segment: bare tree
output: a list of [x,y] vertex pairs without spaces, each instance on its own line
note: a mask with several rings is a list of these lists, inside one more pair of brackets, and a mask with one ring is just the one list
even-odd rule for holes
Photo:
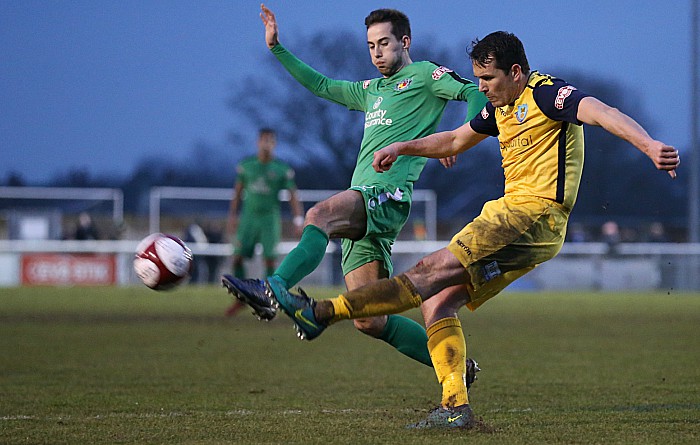
[[[249,77],[233,91],[228,103],[236,115],[243,117],[255,127],[271,126],[277,130],[280,142],[293,147],[294,159],[289,159],[298,169],[313,168],[314,174],[309,183],[303,175],[298,175],[297,181],[300,187],[317,188],[343,188],[348,185],[362,138],[362,115],[358,112],[352,112],[341,106],[316,97],[292,78],[272,55],[268,54],[265,58],[258,75]],[[321,33],[296,39],[290,48],[297,56],[321,73],[331,78],[355,81],[376,77],[363,42],[358,35],[345,32]]]
[[[280,143],[290,147],[292,155],[288,160],[296,167],[298,184],[303,188],[328,188],[341,189],[348,186],[363,134],[362,115],[315,96],[297,83],[271,54],[266,54],[258,73],[235,85],[228,102],[230,107],[241,123],[231,137],[237,141],[243,138],[242,129],[251,134],[250,127],[272,126],[278,130]],[[648,160],[622,141],[594,127],[586,128],[586,163],[575,218],[593,222],[611,217],[632,216],[636,218],[664,219],[663,215],[683,214],[682,190],[670,190],[683,181],[670,182],[662,175],[648,175]],[[475,216],[485,201],[503,194],[503,176],[497,142],[487,140],[475,149],[461,156],[456,167],[446,172],[436,160],[429,161],[416,187],[436,190],[438,194],[440,218],[464,220],[464,215]],[[296,38],[287,45],[298,57],[329,78],[357,81],[378,77],[376,69],[371,65],[363,34],[335,30]],[[647,128],[654,129],[645,122],[650,120],[641,112],[643,97],[621,83],[564,69],[558,68],[550,71],[581,89],[631,114]],[[429,60],[450,67],[466,78],[472,78],[471,65],[462,45],[453,50],[437,44],[433,38],[423,38],[421,42],[414,42],[411,50],[412,60]],[[466,104],[449,103],[439,129],[455,128],[463,123],[466,112]]]

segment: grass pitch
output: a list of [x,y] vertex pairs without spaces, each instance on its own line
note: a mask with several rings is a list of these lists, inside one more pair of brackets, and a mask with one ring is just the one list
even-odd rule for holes
[[[472,407],[494,431],[411,431],[403,427],[422,418],[439,402],[440,390],[432,370],[393,351],[388,345],[356,333],[349,322],[340,323],[312,342],[300,342],[284,316],[269,323],[259,322],[246,312],[228,320],[222,315],[230,300],[223,288],[190,286],[162,294],[143,288],[13,288],[0,291],[0,444],[165,444],[274,443],[297,444],[425,444],[479,443],[530,444],[537,443],[700,443],[700,294],[571,293],[566,295],[504,292],[473,314],[465,309],[460,313],[470,352],[483,369],[470,394]],[[332,297],[333,289],[308,289],[313,296]]]

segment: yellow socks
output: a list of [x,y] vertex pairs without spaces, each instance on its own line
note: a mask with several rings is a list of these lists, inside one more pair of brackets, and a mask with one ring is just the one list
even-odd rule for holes
[[438,381],[442,386],[442,406],[447,408],[469,404],[466,385],[466,344],[460,321],[456,318],[445,318],[436,322],[427,329],[428,339],[428,347]]
[[345,319],[361,318],[399,313],[422,305],[422,299],[411,282],[403,273],[402,274],[390,279],[383,279],[344,294],[330,300],[333,306],[334,313],[330,323]]

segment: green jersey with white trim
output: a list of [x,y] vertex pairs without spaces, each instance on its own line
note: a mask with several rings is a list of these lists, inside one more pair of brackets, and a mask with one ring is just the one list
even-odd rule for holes
[[449,68],[425,61],[411,63],[390,77],[353,82],[328,78],[302,62],[280,44],[270,50],[295,79],[317,96],[345,106],[349,109],[363,111],[365,121],[363,137],[352,179],[351,186],[381,184],[390,189],[398,188],[410,194],[428,158],[400,156],[389,171],[380,174],[375,172],[372,166],[374,152],[391,143],[416,139],[434,133],[443,114],[448,100],[468,101],[468,112],[465,121],[471,120],[486,104],[487,100],[474,83],[460,77]]

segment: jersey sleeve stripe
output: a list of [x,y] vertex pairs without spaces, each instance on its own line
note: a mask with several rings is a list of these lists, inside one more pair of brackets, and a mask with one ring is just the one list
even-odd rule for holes
[[456,72],[452,71],[451,71],[447,73],[454,79],[459,82],[463,84],[467,84],[471,83],[470,81],[463,78],[459,76]]
[[[463,84],[467,84],[472,83],[470,80],[462,78],[459,74],[452,70],[451,70],[446,73],[448,74],[455,80]],[[434,65],[438,68],[445,66],[433,61],[429,62]]]
[[557,147],[558,153],[558,165],[556,191],[556,202],[563,204],[565,195],[566,169],[566,155],[567,151],[566,147],[567,137],[568,122],[562,120],[562,125],[559,134]]

